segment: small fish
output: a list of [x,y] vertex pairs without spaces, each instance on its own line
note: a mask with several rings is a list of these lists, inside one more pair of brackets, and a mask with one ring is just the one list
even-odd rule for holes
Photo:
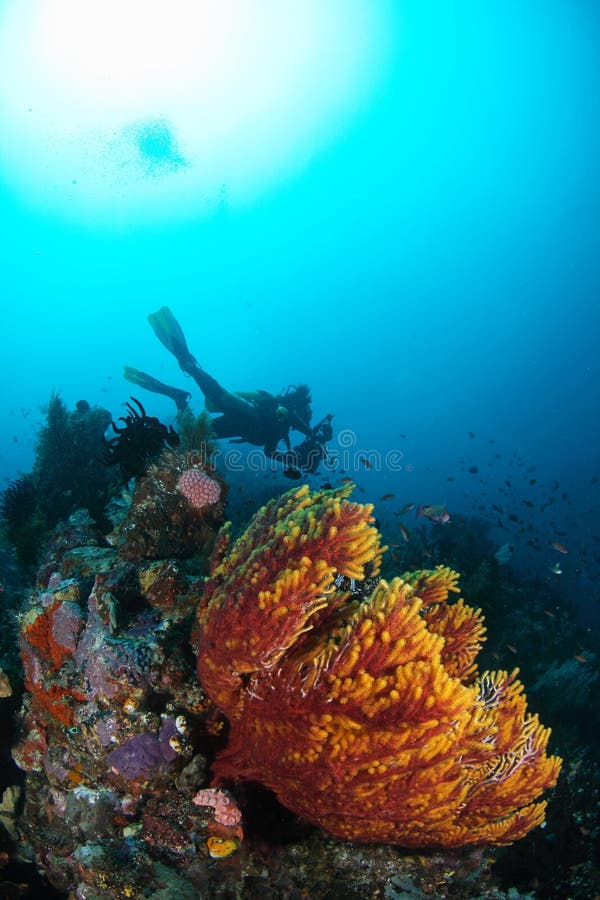
[[557,541],[552,541],[551,544],[552,548],[559,552],[563,554],[568,554],[568,548],[563,544]]
[[380,501],[386,501],[394,498],[396,494],[392,493],[386,493],[380,497]]
[[510,644],[506,644],[506,648],[511,652],[516,654],[518,651],[516,647],[514,645]]
[[408,543],[410,539],[410,533],[409,531],[404,525],[400,524],[399,529],[404,541]]
[[354,481],[350,476],[345,476],[341,478],[340,477],[339,482],[343,484],[348,484]]
[[454,476],[448,476],[446,480],[449,482],[452,482],[456,480],[456,477]]
[[549,567],[549,571],[554,574],[556,575],[560,575],[562,574],[562,570],[560,567],[559,563],[555,563],[553,566]]
[[421,505],[417,508],[416,517],[425,517],[436,524],[445,524],[450,521],[450,515],[447,509],[442,505]]
[[412,510],[415,506],[415,504],[411,502],[407,502],[400,510],[398,510],[395,514],[399,516],[404,514]]
[[546,609],[543,610],[543,611],[545,615],[551,618],[555,618],[556,614],[552,610]]
[[499,565],[506,565],[510,560],[514,552],[514,546],[509,543],[505,543],[494,553],[494,557]]
[[470,466],[472,467],[469,467],[468,472],[471,474],[477,474],[479,470],[478,467],[474,466]]
[[474,439],[475,437],[475,433],[471,431],[469,431],[468,434],[471,439]]
[[370,469],[372,468],[372,464],[367,458],[363,456],[364,457],[360,457],[360,461],[362,464],[366,469]]
[[582,663],[584,663],[588,662],[588,659],[582,654],[574,654],[574,659]]

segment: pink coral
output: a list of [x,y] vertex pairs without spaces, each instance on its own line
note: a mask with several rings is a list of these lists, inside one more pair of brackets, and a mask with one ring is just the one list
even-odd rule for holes
[[199,791],[192,800],[197,805],[210,807],[214,809],[215,815],[215,821],[221,825],[228,826],[233,826],[238,825],[241,821],[241,813],[234,801],[229,794],[222,790],[214,788],[207,788]]
[[221,492],[221,487],[219,483],[200,469],[195,468],[191,468],[184,471],[181,475],[177,483],[177,488],[186,498],[192,506],[199,509],[216,504],[220,498]]

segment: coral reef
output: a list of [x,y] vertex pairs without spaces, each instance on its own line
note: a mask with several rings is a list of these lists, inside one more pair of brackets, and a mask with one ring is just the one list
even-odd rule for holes
[[59,520],[67,518],[72,512],[80,508],[88,509],[93,518],[101,522],[112,483],[112,476],[102,464],[104,449],[104,434],[110,422],[110,413],[103,409],[91,406],[84,400],[78,401],[74,410],[70,413],[59,396],[53,393],[48,404],[46,424],[39,435],[33,472],[38,507],[45,517],[47,527],[53,527]]
[[210,415],[204,410],[194,417],[189,405],[177,413],[177,419],[182,449],[199,453],[205,464],[209,464],[218,453],[218,448],[212,428]]
[[255,779],[271,789],[285,806],[337,836],[352,840],[393,842],[406,846],[456,846],[489,843],[510,844],[544,821],[545,802],[534,802],[557,779],[561,760],[545,754],[549,733],[528,710],[517,672],[478,672],[475,661],[483,636],[482,616],[459,599],[452,603],[448,596],[458,591],[456,573],[442,567],[379,583],[363,602],[336,587],[340,576],[355,580],[378,574],[382,549],[369,506],[349,502],[350,485],[342,490],[311,493],[305,486],[260,509],[245,532],[230,546],[227,530],[218,539],[194,634],[198,655],[198,674],[204,689],[229,718],[229,739],[214,765],[215,780]]
[[221,487],[219,482],[209,476],[203,471],[197,468],[191,468],[184,471],[181,475],[177,483],[177,488],[189,502],[191,506],[200,509],[216,504],[219,500],[221,491]]
[[[165,450],[134,493],[115,505],[109,544],[86,514],[78,512],[57,528],[18,619],[26,686],[14,756],[25,775],[19,808],[5,815],[6,842],[19,840],[21,858],[31,858],[61,892],[81,898],[158,897],[382,897],[408,884],[414,896],[506,897],[491,881],[492,859],[484,847],[407,855],[391,844],[410,832],[424,845],[451,819],[457,797],[463,796],[466,821],[458,810],[452,844],[471,841],[474,829],[467,817],[478,815],[478,840],[486,840],[497,815],[504,829],[489,840],[511,841],[542,812],[531,795],[556,773],[544,769],[543,745],[547,735],[526,712],[524,697],[512,673],[478,673],[474,661],[483,637],[483,618],[457,597],[455,574],[443,568],[382,582],[378,572],[382,546],[368,507],[349,502],[349,490],[316,494],[297,489],[266,505],[235,542],[227,528],[216,535],[227,488],[191,454]],[[223,486],[216,506],[196,510],[176,487],[182,472],[200,470]],[[549,860],[556,835],[549,829],[536,829],[519,846],[532,839]],[[364,839],[383,842],[356,846],[309,825],[310,821],[348,838],[361,839],[372,821],[377,825]],[[158,547],[160,529],[165,547],[182,549],[182,556],[148,557],[146,547]],[[136,555],[129,528],[149,528]],[[271,792],[244,778],[256,778],[276,791],[290,809],[279,806]],[[188,642],[192,621],[200,656],[196,660]],[[195,522],[208,529],[199,544]],[[211,575],[203,579],[212,549]],[[387,820],[389,834],[376,831]],[[0,702],[19,704],[15,695]]]
[[104,445],[104,433],[110,421],[110,413],[98,407],[91,407],[84,399],[78,402],[71,413],[57,394],[52,394],[47,409],[46,423],[40,431],[36,448],[36,456],[32,472],[14,481],[3,493],[0,499],[0,520],[7,540],[14,547],[17,560],[24,569],[36,563],[40,547],[52,528],[77,509],[86,508],[97,522],[106,525],[105,506],[115,486],[112,473],[103,465]]
[[164,450],[156,462],[149,466],[146,476],[138,480],[127,516],[120,526],[120,552],[127,559],[143,558],[162,559],[169,557],[182,558],[205,554],[212,546],[215,531],[223,522],[227,490],[223,480],[215,473],[205,471],[200,453]]
[[207,840],[214,837],[211,813],[192,803],[195,793],[207,783],[205,757],[211,742],[206,721],[209,704],[194,674],[193,657],[186,639],[199,595],[198,581],[177,560],[154,562],[126,560],[97,534],[94,543],[87,516],[77,514],[64,524],[48,547],[47,557],[38,574],[38,589],[31,592],[20,618],[20,643],[26,691],[21,712],[21,734],[12,756],[26,775],[26,801],[20,827],[53,885],[63,891],[77,891],[81,897],[145,896],[144,882],[158,890],[165,874],[147,854],[151,846],[157,857],[184,868],[195,860],[200,881],[211,857]]
[[27,475],[12,481],[0,496],[0,523],[4,535],[8,542],[14,549],[16,558],[21,566],[25,568],[35,560],[39,547],[40,538],[46,529],[44,520],[37,511],[35,486],[31,475]]

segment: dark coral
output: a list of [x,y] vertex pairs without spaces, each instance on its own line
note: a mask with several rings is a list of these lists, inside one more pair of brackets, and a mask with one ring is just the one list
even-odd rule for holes
[[33,472],[36,490],[37,506],[50,528],[79,508],[87,509],[95,520],[103,521],[104,508],[111,491],[112,475],[101,465],[104,449],[104,434],[110,422],[110,412],[97,407],[90,407],[86,401],[80,401],[73,412],[69,412],[65,404],[58,395],[52,394],[47,411],[47,422],[39,435]]
[[104,451],[104,433],[110,421],[110,412],[97,407],[92,407],[85,401],[79,401],[74,411],[69,412],[61,398],[53,392],[46,413],[46,422],[39,434],[36,449],[36,456],[32,472],[14,481],[5,491],[0,502],[0,515],[6,537],[14,547],[17,558],[22,567],[27,568],[36,562],[42,544],[49,532],[59,521],[64,520],[76,509],[87,509],[94,520],[102,526],[108,526],[104,516],[105,505],[115,487],[112,473],[101,464]]
[[36,499],[34,482],[31,476],[27,475],[17,479],[10,483],[0,497],[0,523],[9,542],[14,546],[19,564],[27,566],[35,560],[40,536],[44,529],[44,524],[36,514]]
[[35,496],[33,483],[30,477],[26,476],[12,481],[2,494],[0,500],[0,518],[5,526],[10,529],[18,529],[31,517],[35,508]]
[[126,404],[128,415],[117,420],[124,425],[119,425],[111,420],[111,426],[115,433],[115,437],[105,440],[106,448],[104,460],[107,465],[119,465],[122,480],[125,484],[130,478],[144,475],[150,463],[166,446],[174,447],[179,445],[179,437],[172,427],[168,428],[155,417],[148,416],[140,401],[132,396]]

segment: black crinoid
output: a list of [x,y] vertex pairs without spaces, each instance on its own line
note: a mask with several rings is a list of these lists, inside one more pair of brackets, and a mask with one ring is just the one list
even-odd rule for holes
[[33,481],[30,477],[25,476],[12,481],[0,496],[0,521],[8,530],[20,528],[32,518],[36,505]]
[[39,542],[43,531],[43,526],[37,513],[37,503],[34,483],[31,476],[23,476],[10,483],[0,496],[0,524],[9,542],[14,546],[19,563],[25,566],[31,565],[35,560]]
[[118,465],[124,482],[128,482],[131,477],[140,477],[145,473],[150,463],[166,446],[174,447],[179,445],[179,436],[171,426],[167,427],[155,417],[148,417],[141,403],[132,396],[126,404],[128,415],[118,419],[122,426],[112,421],[111,425],[116,434],[112,439],[106,439],[105,464],[110,465]]

